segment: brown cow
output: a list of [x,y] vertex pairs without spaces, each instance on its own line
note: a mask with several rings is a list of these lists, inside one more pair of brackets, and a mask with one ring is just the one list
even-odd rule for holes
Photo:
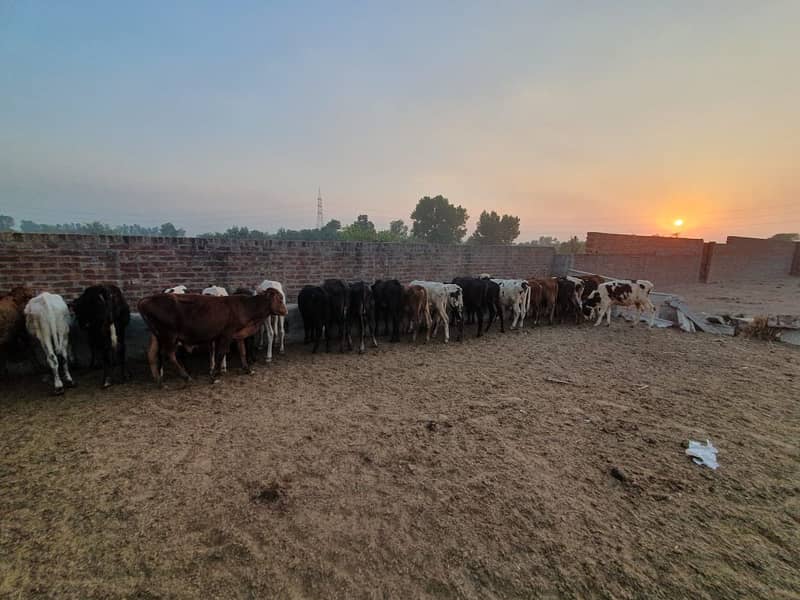
[[29,288],[19,286],[12,289],[8,295],[0,298],[0,377],[6,373],[7,353],[10,347],[19,339],[26,336],[24,309],[27,304],[34,295]]
[[541,301],[540,305],[544,310],[550,325],[554,323],[555,310],[557,302],[558,290],[558,286],[557,279],[553,277],[547,277],[542,279],[537,280],[540,285],[542,290]]
[[423,286],[417,285],[409,285],[403,287],[403,306],[404,312],[409,324],[409,330],[412,334],[412,341],[416,341],[418,330],[424,320],[426,327],[426,343],[430,341],[432,325],[427,291]]
[[215,349],[215,365],[210,374],[212,382],[216,380],[221,363],[222,355],[235,339],[244,372],[253,373],[247,363],[244,340],[257,332],[266,319],[272,315],[286,316],[287,310],[282,296],[277,290],[269,289],[255,296],[221,296],[161,294],[144,298],[138,304],[138,311],[154,335],[147,353],[151,372],[155,381],[162,386],[162,380],[158,365],[159,352],[166,354],[186,381],[190,380],[189,375],[177,359],[175,352],[178,343],[189,347],[211,343]]
[[529,307],[528,316],[532,318],[534,325],[538,325],[541,312],[544,291],[541,281],[535,278],[531,278],[527,280],[529,285],[530,293]]

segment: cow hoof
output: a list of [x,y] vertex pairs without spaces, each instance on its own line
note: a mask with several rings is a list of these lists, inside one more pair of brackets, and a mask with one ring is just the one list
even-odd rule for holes
[[112,386],[112,384],[110,380],[105,380],[103,383],[102,388],[105,389],[106,389]]
[[64,395],[64,388],[62,387],[58,387],[60,388],[55,388],[53,392],[53,395],[58,396]]
[[255,373],[255,371],[251,368],[247,368],[249,369],[243,369],[244,374],[249,375],[254,375]]
[[285,354],[285,350],[284,349],[280,349],[279,352],[280,355],[284,355]]
[[73,381],[69,380],[65,382],[65,386],[69,388],[73,388],[77,386],[77,384]]

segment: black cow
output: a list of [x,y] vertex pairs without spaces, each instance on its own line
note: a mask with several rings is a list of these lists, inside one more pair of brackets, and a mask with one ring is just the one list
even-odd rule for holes
[[323,334],[323,329],[327,327],[328,320],[329,306],[328,298],[324,289],[319,286],[304,286],[298,296],[298,307],[303,321],[304,331],[304,344],[314,341],[312,352],[316,353]]
[[500,323],[501,333],[505,333],[504,322],[504,312],[500,298],[500,285],[493,281],[487,280],[487,290],[486,303],[488,307],[489,317],[486,331],[488,332],[496,317],[499,315]]
[[371,288],[366,282],[360,281],[350,284],[349,289],[350,296],[349,301],[347,333],[348,348],[352,350],[351,328],[357,323],[360,331],[360,340],[359,353],[364,353],[365,349],[365,337],[368,331],[372,339],[373,347],[378,346],[374,333],[374,319],[375,315],[374,304],[374,300]]
[[377,280],[372,286],[372,290],[375,304],[376,326],[377,332],[382,319],[384,324],[383,336],[388,334],[389,321],[391,321],[392,327],[390,342],[400,342],[400,325],[403,315],[403,299],[404,289],[401,283],[395,279],[390,280]]
[[574,317],[576,325],[580,322],[581,316],[581,306],[580,291],[576,289],[576,284],[571,278],[563,277],[558,277],[557,282],[558,288],[556,302],[556,313],[559,319],[559,322],[563,324],[565,317]]
[[337,332],[340,342],[340,352],[344,352],[344,346],[347,333],[347,322],[349,299],[349,290],[347,285],[343,280],[337,279],[326,279],[323,283],[322,287],[327,296],[328,302],[328,319],[326,323],[325,332],[326,352],[330,352],[330,345],[331,331],[335,323],[339,331]]
[[123,380],[127,377],[125,366],[126,354],[125,331],[130,321],[130,310],[119,288],[114,285],[96,285],[87,288],[73,304],[75,315],[81,328],[88,331],[89,344],[92,355],[92,365],[96,355],[101,356],[103,365],[103,387],[109,387],[111,383],[111,372],[115,352]]

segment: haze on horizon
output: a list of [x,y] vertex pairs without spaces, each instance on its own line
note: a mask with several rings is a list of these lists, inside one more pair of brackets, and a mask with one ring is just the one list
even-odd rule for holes
[[483,208],[521,217],[521,242],[546,234],[564,238],[591,230],[646,234],[671,234],[674,220],[683,218],[682,236],[722,240],[728,235],[768,236],[779,231],[800,231],[800,35],[800,1],[617,3],[407,3],[392,7],[369,3],[236,3],[234,11],[212,2],[62,3],[0,2],[0,213],[45,223],[96,221],[150,225],[170,221],[194,234],[238,225],[265,230],[314,226],[317,186],[322,186],[326,216],[348,223],[364,212],[381,228],[397,217],[406,221],[420,196],[441,194],[468,209],[470,232]]

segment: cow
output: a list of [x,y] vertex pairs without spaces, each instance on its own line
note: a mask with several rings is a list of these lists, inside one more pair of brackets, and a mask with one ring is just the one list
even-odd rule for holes
[[583,275],[578,278],[583,282],[583,288],[581,296],[582,301],[586,300],[593,291],[597,289],[599,285],[606,281],[603,277],[596,275]]
[[[254,335],[246,338],[244,341],[246,356],[254,361],[255,361],[256,351],[256,336]],[[232,295],[249,297],[255,295],[255,291],[246,287],[237,287]],[[275,317],[270,317],[268,321],[273,318]]]
[[513,318],[510,328],[515,329],[518,323],[521,330],[524,326],[524,320],[529,302],[529,290],[528,281],[521,279],[490,279],[495,283],[500,286],[500,300],[502,308],[511,310]]
[[459,340],[463,340],[463,290],[456,284],[447,284],[436,282],[415,280],[409,285],[417,285],[425,288],[428,295],[428,300],[434,325],[431,333],[434,337],[441,323],[444,330],[444,341],[448,344],[450,337],[450,331],[448,309],[456,314],[456,321],[459,326]]
[[224,351],[232,342],[236,340],[243,371],[253,373],[247,362],[244,341],[248,337],[254,335],[269,316],[276,314],[285,316],[287,311],[283,297],[275,290],[267,290],[263,293],[251,296],[170,295],[161,294],[144,298],[138,302],[139,313],[154,336],[148,349],[147,356],[153,378],[160,387],[163,383],[157,360],[159,353],[167,356],[185,381],[192,379],[177,358],[175,353],[178,342],[187,347],[208,344],[215,349],[216,357],[210,376],[212,383],[217,380],[218,370]]
[[400,338],[400,324],[403,314],[403,285],[396,279],[389,280],[377,280],[372,286],[373,295],[375,304],[376,324],[376,331],[380,329],[380,322],[383,321],[384,327],[383,336],[388,335],[389,331],[389,323],[391,320],[391,342],[399,342]]
[[611,306],[616,305],[627,307],[635,307],[637,311],[637,317],[634,326],[641,316],[644,310],[650,311],[649,327],[653,326],[656,314],[656,309],[649,296],[655,286],[648,280],[615,280],[600,284],[596,290],[592,292],[583,304],[583,314],[588,318],[592,316],[593,311],[597,310],[599,314],[595,326],[599,325],[605,315],[607,318],[607,327],[611,322]]
[[89,286],[73,303],[73,309],[80,328],[87,331],[93,364],[97,355],[101,356],[103,367],[103,389],[112,385],[111,374],[115,356],[120,368],[120,373],[123,380],[128,376],[125,369],[126,355],[125,331],[130,321],[130,309],[119,287],[110,284]]
[[543,306],[544,294],[544,287],[538,278],[530,278],[526,280],[529,287],[529,296],[530,300],[527,312],[527,316],[532,319],[534,325],[538,325]]
[[21,286],[17,286],[11,290],[9,294],[0,299],[0,377],[6,374],[7,357],[12,347],[22,342],[31,350],[30,346],[25,338],[27,336],[25,324],[25,315],[24,311],[27,304],[34,296],[33,292],[28,288]]
[[[558,285],[557,278],[553,277],[548,277],[534,280],[539,284],[541,290],[541,297],[538,309],[544,311],[544,316],[546,316],[550,325],[554,325],[555,312],[558,295]],[[532,300],[533,298],[533,290],[532,292]]]
[[[261,331],[260,342],[260,348],[266,346],[267,353],[266,358],[266,362],[271,362],[272,360],[274,341],[277,335],[278,345],[278,351],[282,356],[285,352],[285,323],[286,317],[277,315],[273,315],[264,324]],[[285,300],[285,295],[281,282],[269,280],[263,280],[256,289],[256,293],[260,293],[268,289],[274,289],[278,291]],[[266,345],[264,340],[266,335]]]
[[476,337],[481,337],[483,330],[483,321],[484,313],[488,310],[489,316],[486,331],[488,331],[498,312],[501,318],[501,331],[505,331],[501,305],[499,301],[500,290],[499,285],[487,279],[468,277],[458,277],[453,279],[453,283],[460,286],[463,291],[463,296],[465,316],[467,322],[477,321],[478,326]]
[[427,291],[425,287],[418,285],[409,285],[403,287],[403,304],[405,315],[409,325],[409,331],[412,335],[412,341],[416,342],[417,332],[424,321],[426,328],[426,343],[430,341],[431,331],[432,325]]
[[162,293],[169,294],[185,294],[189,293],[187,286],[183,285],[173,286],[175,287],[166,288]]
[[325,328],[328,322],[329,303],[325,290],[319,286],[304,286],[298,296],[298,306],[304,326],[304,345],[312,341],[315,342],[311,353],[316,353]]
[[365,338],[368,332],[372,340],[373,348],[378,346],[374,333],[374,301],[370,285],[363,281],[359,281],[350,284],[349,291],[347,335],[348,348],[352,350],[351,328],[357,323],[359,327],[360,335],[360,340],[359,353],[365,353]]
[[[210,285],[210,286],[202,290],[202,295],[206,295],[220,297],[225,297],[229,296],[226,288],[214,285]],[[215,369],[216,351],[215,347],[212,345],[210,349],[210,371],[213,373]],[[221,371],[223,374],[227,372],[227,354],[228,350],[226,347],[222,355]]]
[[[69,371],[69,348],[70,312],[69,308],[61,296],[47,292],[43,292],[29,301],[24,308],[25,322],[26,328],[30,335],[39,341],[53,376],[54,394],[59,395],[64,394],[64,386],[73,387],[75,384]],[[63,370],[63,382],[60,375]]]
[[576,278],[572,277],[559,277],[556,279],[557,287],[556,312],[560,323],[564,323],[565,318],[574,316],[576,325],[580,321],[582,301],[581,299],[582,283],[579,279],[580,285],[576,284]]
[[337,327],[340,344],[340,352],[344,352],[344,348],[347,332],[347,323],[349,300],[349,291],[348,286],[342,279],[327,279],[323,282],[322,287],[325,291],[327,296],[329,306],[328,315],[328,320],[325,327],[325,332],[326,352],[330,352],[330,345],[331,331],[335,323]]

